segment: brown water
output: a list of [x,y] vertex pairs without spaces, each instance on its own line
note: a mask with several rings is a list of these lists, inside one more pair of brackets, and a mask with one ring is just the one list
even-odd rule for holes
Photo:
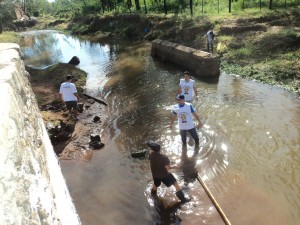
[[[120,43],[108,45],[83,41],[71,36],[48,32],[42,33],[24,34],[24,47],[25,63],[37,67],[43,67],[59,61],[66,62],[74,55],[78,56],[81,62],[79,67],[88,72],[87,92],[96,95],[102,95],[109,104],[109,116],[103,127],[102,138],[105,143],[105,149],[95,153],[91,162],[61,161],[61,167],[82,222],[86,225],[125,224],[224,224],[221,218],[194,175],[198,173],[232,224],[257,225],[292,225],[299,224],[300,216],[300,102],[298,97],[282,89],[224,74],[215,80],[196,80],[200,100],[194,103],[197,112],[205,125],[199,132],[201,143],[199,153],[194,157],[193,141],[189,141],[187,152],[182,151],[180,138],[176,129],[172,130],[168,129],[171,106],[175,103],[175,93],[183,69],[171,64],[164,64],[153,59],[150,55],[151,44],[147,43],[124,44]],[[174,172],[181,184],[187,188],[187,193],[193,197],[190,203],[178,206],[174,191],[163,186],[159,190],[159,199],[152,198],[149,194],[152,182],[148,159],[133,159],[130,153],[147,148],[145,142],[150,139],[159,141],[173,162],[183,162],[183,170]]]

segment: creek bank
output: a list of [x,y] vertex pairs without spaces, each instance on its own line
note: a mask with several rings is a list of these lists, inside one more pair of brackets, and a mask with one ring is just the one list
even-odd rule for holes
[[[34,69],[30,67],[26,67],[26,69],[30,75],[30,80],[32,88],[36,96],[41,113],[43,119],[52,144],[55,152],[59,157],[61,159],[80,159],[88,161],[91,160],[92,154],[92,150],[95,149],[94,146],[89,146],[90,142],[89,138],[92,133],[100,133],[98,128],[104,120],[103,110],[105,106],[102,106],[94,100],[84,96],[84,89],[86,81],[86,73],[72,65],[64,63],[59,63],[44,69]],[[59,95],[59,88],[61,83],[65,81],[65,77],[68,73],[73,75],[73,82],[75,83],[80,99],[79,104],[81,108],[79,116],[79,120],[76,120],[68,114],[64,103],[60,102]],[[98,119],[93,119],[97,116]]]

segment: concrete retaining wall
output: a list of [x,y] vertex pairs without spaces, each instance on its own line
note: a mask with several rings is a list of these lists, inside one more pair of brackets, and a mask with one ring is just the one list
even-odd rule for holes
[[200,77],[202,76],[209,77],[220,76],[220,61],[218,56],[199,50],[174,43],[157,39],[152,42],[151,56],[157,57],[164,61],[167,61],[175,63],[183,67],[192,72],[192,75]]
[[62,224],[76,225],[81,223],[76,211],[68,190],[60,168],[59,163],[55,155],[41,116],[37,104],[34,94],[29,83],[23,63],[20,56],[20,49],[18,45],[14,44],[0,44],[0,150],[0,225],[6,225],[47,224],[51,225]]

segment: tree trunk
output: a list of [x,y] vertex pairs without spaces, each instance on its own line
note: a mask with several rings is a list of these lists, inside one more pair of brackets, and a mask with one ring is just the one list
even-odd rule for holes
[[269,3],[269,9],[271,10],[273,6],[273,0],[270,0]]
[[139,11],[140,11],[141,7],[140,9],[140,5],[139,0],[135,0],[136,10]]
[[193,15],[193,0],[190,0],[190,13],[192,17]]
[[131,11],[132,4],[131,0],[127,0],[127,6],[130,13]]
[[164,9],[166,16],[167,14],[167,9],[166,0],[164,0]]
[[262,0],[259,0],[260,9],[261,11],[262,5]]
[[0,35],[3,31],[2,20],[2,14],[0,12]]
[[147,9],[146,0],[144,0],[144,4],[145,14],[147,14]]
[[231,13],[231,0],[229,0],[229,13]]
[[26,12],[26,0],[23,0],[23,10],[25,14]]

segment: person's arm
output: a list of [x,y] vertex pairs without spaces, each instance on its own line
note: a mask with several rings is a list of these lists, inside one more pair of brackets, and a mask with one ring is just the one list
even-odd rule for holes
[[64,102],[63,95],[60,93],[59,92],[61,102]]
[[74,83],[71,84],[72,88],[73,94],[77,99],[78,101],[80,98],[77,92],[77,89]]
[[62,91],[62,86],[61,84],[59,91],[59,93],[60,97],[59,95],[61,102],[64,102]]
[[79,93],[73,93],[77,98],[78,101],[80,98],[78,94]]
[[179,169],[180,167],[180,166],[176,164],[170,165],[170,164],[164,167],[169,171],[173,169]]
[[177,93],[178,94],[176,95],[181,94],[182,90],[181,83],[181,79],[178,87]]
[[181,86],[179,86],[177,93],[177,95],[181,93],[182,91]]
[[171,118],[170,128],[172,128],[175,120],[177,119],[177,114],[174,113]]
[[196,113],[197,112],[192,112],[192,113],[198,122],[198,123],[197,127],[200,128],[202,127],[202,124],[199,117]]
[[197,88],[196,87],[195,80],[193,86],[195,96],[196,100],[198,96]]

